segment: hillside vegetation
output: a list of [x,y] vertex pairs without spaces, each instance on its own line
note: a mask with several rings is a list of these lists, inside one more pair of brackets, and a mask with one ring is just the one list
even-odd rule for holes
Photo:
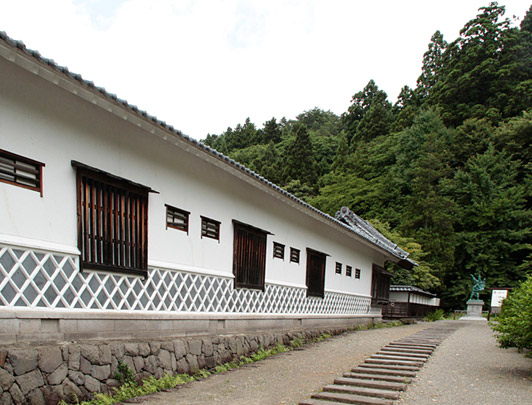
[[405,85],[394,105],[373,80],[354,95],[348,108],[341,116],[317,108],[303,112],[293,120],[272,118],[259,127],[248,119],[218,135],[209,134],[204,142],[332,216],[342,206],[346,206],[374,224],[381,232],[404,248],[419,265],[410,272],[390,266],[394,283],[411,284],[441,295],[444,308],[463,308],[470,292],[472,272],[487,277],[487,287],[514,287],[532,273],[532,6],[517,26],[504,16],[504,7],[491,2],[465,25],[457,39],[447,42],[439,31],[434,34],[422,61],[422,69],[415,90]]

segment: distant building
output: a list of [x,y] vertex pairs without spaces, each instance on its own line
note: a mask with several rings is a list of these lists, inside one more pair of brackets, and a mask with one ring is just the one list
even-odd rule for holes
[[423,318],[428,314],[435,311],[440,306],[440,300],[436,295],[413,286],[397,285],[390,285],[389,303],[383,307],[383,317],[388,319],[399,318]]

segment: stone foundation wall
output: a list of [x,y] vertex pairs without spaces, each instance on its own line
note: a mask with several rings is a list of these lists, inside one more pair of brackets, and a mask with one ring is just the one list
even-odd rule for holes
[[343,328],[330,330],[313,330],[225,336],[215,336],[144,341],[84,342],[70,342],[44,346],[18,345],[0,348],[0,403],[4,405],[17,404],[56,404],[62,399],[71,403],[81,400],[89,399],[95,393],[109,391],[120,384],[115,378],[119,361],[125,363],[141,379],[153,376],[160,378],[165,374],[188,373],[192,374],[202,368],[212,368],[244,355],[256,352],[260,347],[269,348],[279,343],[287,345],[292,340],[298,338],[309,340],[324,333],[337,334],[347,330]]

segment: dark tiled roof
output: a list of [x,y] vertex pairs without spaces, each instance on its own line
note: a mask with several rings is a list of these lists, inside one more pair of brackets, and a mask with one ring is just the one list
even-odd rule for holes
[[[370,232],[361,232],[358,226],[353,227],[350,223],[336,219],[325,213],[306,203],[280,187],[235,161],[199,141],[184,134],[170,125],[164,122],[122,99],[102,87],[97,86],[91,81],[85,79],[79,74],[71,72],[68,68],[58,65],[54,60],[43,57],[38,51],[28,49],[22,41],[15,40],[11,38],[4,32],[0,30],[0,40],[4,41],[9,47],[15,48],[39,62],[44,64],[56,71],[78,82],[80,86],[85,87],[105,98],[109,99],[121,105],[125,108],[158,126],[167,130],[197,148],[204,151],[231,166],[271,188],[285,197],[293,201],[311,211],[321,216],[338,226],[354,233],[369,241],[380,248],[390,253],[394,256],[400,259],[406,259],[407,253],[400,250],[389,248],[393,244],[373,229],[381,237],[376,237]],[[383,238],[389,243],[382,243]]]
[[391,285],[390,288],[390,292],[413,292],[418,293],[418,294],[427,296],[436,297],[436,294],[431,293],[423,290],[417,287],[408,285]]

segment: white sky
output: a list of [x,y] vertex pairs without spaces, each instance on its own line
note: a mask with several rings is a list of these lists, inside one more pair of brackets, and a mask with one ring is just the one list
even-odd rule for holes
[[[421,69],[422,57],[434,32],[439,29],[448,42],[454,40],[465,23],[476,16],[478,8],[489,4],[488,0],[147,0],[0,0],[0,30],[82,76],[195,138],[202,139],[209,133],[220,134],[229,126],[234,127],[249,117],[258,127],[271,118],[293,118],[304,111],[317,107],[340,114],[346,110],[353,94],[362,89],[371,78],[387,93],[393,103],[404,85],[414,86]],[[532,0],[500,0],[507,8],[506,16],[523,18]]]

